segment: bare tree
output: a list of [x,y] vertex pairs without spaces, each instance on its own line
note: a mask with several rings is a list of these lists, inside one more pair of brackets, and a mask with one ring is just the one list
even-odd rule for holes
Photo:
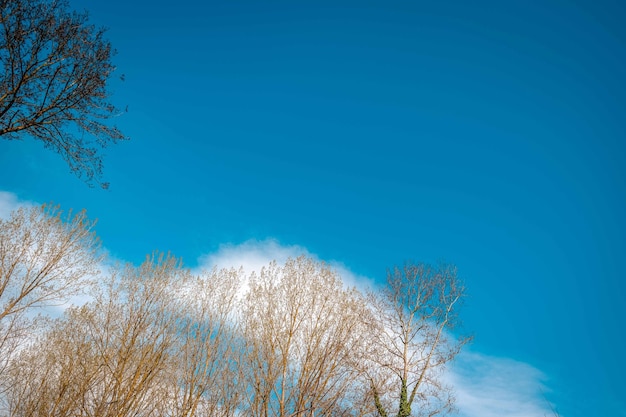
[[27,208],[20,208],[13,212],[7,220],[0,219],[0,376],[12,353],[32,330],[33,318],[40,308],[64,303],[72,296],[83,290],[91,277],[97,272],[98,263],[101,258],[98,254],[99,242],[93,231],[94,222],[88,220],[84,211],[74,215],[70,213],[64,216],[57,207],[49,206]]
[[82,306],[68,309],[64,317],[55,321],[47,332],[21,351],[10,364],[4,378],[7,386],[4,405],[10,416],[91,416],[95,417],[158,416],[190,417],[199,415],[234,416],[240,408],[243,390],[237,382],[239,340],[234,319],[234,308],[240,280],[240,271],[222,269],[194,277],[174,256],[152,255],[140,267],[128,266],[114,269],[110,276],[94,289],[94,300]]
[[69,12],[67,0],[0,0],[0,135],[6,139],[18,139],[27,134],[43,142],[45,146],[60,154],[67,162],[72,172],[90,182],[100,177],[102,172],[101,149],[107,145],[127,138],[116,128],[103,123],[120,112],[108,102],[106,83],[115,69],[111,62],[112,49],[110,44],[104,37],[104,31],[88,24],[86,13]]
[[[464,292],[454,268],[407,264],[388,273],[388,287],[365,298],[355,290],[345,288],[335,273],[326,265],[304,257],[289,260],[283,265],[273,263],[250,278],[247,293],[243,294],[241,270],[214,270],[195,277],[172,256],[152,255],[142,265],[117,268],[93,290],[93,301],[67,310],[64,317],[53,321],[47,331],[13,354],[2,375],[4,395],[0,397],[9,416],[91,416],[95,417],[154,416],[190,417],[200,415],[231,417],[244,414],[256,417],[335,416],[432,416],[452,409],[452,397],[449,388],[441,384],[440,373],[469,339],[452,334]],[[24,239],[19,233],[11,235],[13,239]]]
[[452,333],[458,323],[457,311],[464,295],[464,289],[456,274],[456,268],[450,266],[432,267],[427,265],[407,263],[403,268],[395,268],[388,273],[387,286],[381,292],[370,294],[370,303],[375,321],[370,323],[371,337],[367,356],[363,358],[363,374],[369,384],[369,398],[380,417],[386,417],[394,413],[399,417],[418,416],[431,416],[453,410],[453,396],[450,388],[444,385],[439,377],[445,366],[470,339],[466,337],[456,336]]
[[29,346],[21,350],[11,362],[3,376],[3,382],[6,386],[3,407],[7,414],[13,416],[53,416],[64,417],[84,415],[88,409],[89,393],[95,383],[101,363],[89,334],[84,331],[84,324],[90,314],[85,308],[71,308],[64,319],[56,319],[44,334],[33,340]]
[[7,370],[6,380],[13,383],[7,390],[6,401],[10,416],[92,416],[97,417],[152,416],[161,408],[168,384],[165,377],[177,335],[175,323],[179,317],[177,286],[183,284],[188,277],[187,272],[179,268],[179,262],[173,257],[153,255],[139,267],[129,266],[115,269],[105,281],[95,288],[94,299],[83,306],[70,308],[63,319],[57,320],[48,332],[27,349],[23,349]]
[[177,296],[183,301],[180,317],[176,324],[177,344],[171,359],[170,373],[166,378],[170,383],[166,391],[170,394],[161,411],[161,415],[188,417],[199,415],[222,416],[234,416],[240,407],[243,391],[239,385],[239,355],[243,345],[237,330],[237,297],[242,281],[242,270],[222,269],[203,273],[190,279]]
[[361,316],[364,310],[363,301],[355,291],[345,289],[336,274],[326,266],[304,257],[288,260],[283,267],[274,263],[261,271],[260,275],[252,277],[248,294],[244,304],[242,322],[244,339],[247,344],[247,356],[243,362],[246,368],[249,405],[247,411],[249,415],[262,417],[279,416],[350,415],[351,411],[347,405],[350,390],[357,374],[351,363],[351,355],[363,335]]

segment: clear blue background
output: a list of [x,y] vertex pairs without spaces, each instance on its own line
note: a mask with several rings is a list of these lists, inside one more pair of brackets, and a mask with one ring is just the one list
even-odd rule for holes
[[216,250],[220,244],[272,237],[285,244],[299,244],[324,259],[336,259],[358,274],[382,280],[386,268],[408,259],[433,262],[441,260],[457,264],[470,293],[464,312],[465,327],[476,335],[472,350],[531,363],[547,375],[548,396],[565,416],[626,416],[625,306],[626,204],[626,3],[615,1],[206,1],[119,1],[72,0],[72,7],[90,10],[91,22],[109,27],[108,37],[118,51],[115,62],[126,81],[113,80],[114,103],[130,111],[114,120],[133,140],[106,149],[104,180],[111,181],[111,190],[90,189],[69,173],[62,160],[33,141],[0,141],[0,187],[26,200],[59,202],[64,208],[87,208],[90,217],[99,218],[98,233],[113,256],[136,263],[154,249],[173,251],[193,267],[199,256]]

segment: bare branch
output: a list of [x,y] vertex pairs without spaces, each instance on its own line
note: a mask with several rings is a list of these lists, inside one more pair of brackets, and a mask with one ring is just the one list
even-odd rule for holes
[[452,410],[452,396],[449,389],[439,382],[438,374],[448,361],[453,359],[460,349],[470,339],[462,337],[454,337],[451,332],[457,320],[457,305],[465,293],[453,267],[443,265],[437,268],[422,264],[407,263],[403,268],[396,267],[388,273],[387,286],[382,292],[370,294],[369,298],[372,316],[379,318],[370,328],[370,335],[373,345],[361,362],[361,368],[371,387],[369,396],[379,416],[385,417],[393,411],[399,417],[407,417],[412,415],[429,416]]
[[44,146],[60,154],[68,163],[70,170],[90,184],[94,181],[98,182],[102,174],[101,150],[109,144],[127,139],[118,128],[106,125],[105,121],[121,113],[108,102],[107,82],[115,68],[111,63],[113,52],[110,44],[104,37],[104,31],[88,24],[86,13],[69,12],[67,0],[0,0],[0,107],[0,136],[6,139],[19,139],[25,134],[43,142]]

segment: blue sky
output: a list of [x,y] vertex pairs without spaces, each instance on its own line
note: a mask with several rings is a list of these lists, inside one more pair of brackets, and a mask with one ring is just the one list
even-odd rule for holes
[[0,205],[53,201],[65,208],[87,208],[107,249],[114,258],[137,262],[154,249],[173,252],[194,268],[209,260],[277,257],[304,252],[336,264],[357,279],[383,280],[386,268],[408,260],[455,263],[470,292],[463,313],[465,326],[476,338],[453,377],[465,416],[515,415],[530,416],[547,414],[543,392],[564,416],[603,415],[626,416],[623,345],[626,337],[626,291],[623,262],[626,251],[626,100],[626,4],[616,1],[356,1],[228,1],[137,2],[72,0],[73,7],[90,10],[91,22],[109,27],[108,36],[118,51],[115,62],[126,81],[112,81],[113,102],[130,111],[114,121],[133,140],[106,149],[104,171],[111,190],[90,189],[73,176],[61,159],[32,140],[0,142]]

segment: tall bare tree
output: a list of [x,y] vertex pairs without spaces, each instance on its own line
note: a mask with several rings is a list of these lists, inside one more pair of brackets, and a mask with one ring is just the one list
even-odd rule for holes
[[43,142],[44,146],[60,154],[67,162],[72,172],[85,179],[90,183],[102,175],[101,149],[107,145],[126,138],[118,128],[107,125],[105,121],[118,114],[118,110],[108,102],[107,82],[115,68],[111,63],[112,47],[104,37],[104,31],[88,24],[87,14],[68,11],[67,0],[0,0],[0,137],[7,139],[19,139],[25,134]]
[[55,321],[47,332],[21,351],[10,364],[3,377],[7,387],[3,405],[9,415],[40,417],[53,415],[58,417],[85,416],[99,417],[152,416],[190,417],[199,415],[232,416],[240,409],[243,389],[237,383],[237,349],[241,344],[235,331],[234,310],[241,272],[233,270],[221,270],[194,276],[172,256],[152,255],[139,267],[114,268],[110,276],[94,289],[94,300],[82,306],[68,309],[64,317]]
[[238,330],[236,306],[243,277],[241,270],[229,269],[216,269],[191,278],[177,295],[183,301],[180,317],[176,324],[177,344],[171,359],[167,380],[170,381],[167,391],[171,394],[164,403],[160,414],[184,417],[200,415],[221,416],[234,416],[243,402],[238,359],[243,345]]
[[453,407],[453,396],[450,388],[442,383],[440,376],[446,364],[452,360],[469,338],[453,334],[455,327],[459,324],[457,312],[464,296],[464,288],[457,275],[455,266],[432,267],[428,265],[407,263],[402,269],[397,267],[388,272],[387,285],[381,292],[370,294],[370,304],[375,321],[370,323],[371,335],[368,352],[362,363],[363,374],[370,386],[368,399],[374,404],[379,417],[387,417],[394,413],[399,417],[420,416],[430,416],[451,411]]
[[110,276],[95,289],[94,300],[80,307],[70,308],[63,319],[59,319],[41,339],[22,351],[9,368],[6,378],[14,382],[7,391],[6,400],[10,415],[23,416],[87,416],[102,417],[145,416],[154,415],[162,402],[167,366],[177,337],[175,323],[179,316],[177,289],[187,278],[186,271],[180,270],[178,261],[173,257],[153,255],[139,267],[129,266],[114,269]]
[[91,319],[91,313],[85,308],[70,308],[65,318],[55,320],[44,334],[32,341],[28,347],[21,349],[11,362],[1,379],[5,387],[0,415],[31,417],[44,416],[56,416],[60,417],[89,415],[90,405],[90,393],[94,388],[102,363],[98,358],[98,353],[89,333],[85,331],[85,322]]
[[94,222],[87,219],[85,212],[64,215],[57,207],[49,206],[20,208],[13,212],[8,219],[0,219],[0,377],[12,353],[32,330],[33,317],[40,308],[64,303],[72,296],[82,291],[96,272],[99,260],[99,241],[93,232]]
[[288,260],[283,267],[274,263],[262,270],[259,276],[252,276],[243,311],[242,322],[244,339],[247,344],[247,356],[245,360],[249,403],[247,413],[257,417],[280,416],[348,415],[352,412],[347,405],[350,390],[357,374],[355,368],[351,366],[351,355],[363,336],[361,316],[364,311],[363,299],[354,291],[345,289],[336,274],[326,266],[305,257]]

